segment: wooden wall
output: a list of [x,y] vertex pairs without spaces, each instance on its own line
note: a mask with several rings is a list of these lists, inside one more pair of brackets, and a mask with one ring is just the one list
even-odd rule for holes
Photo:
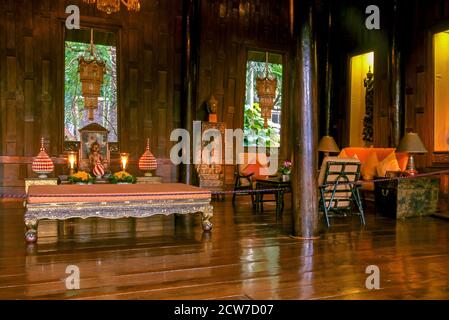
[[[121,13],[108,16],[79,0],[1,0],[0,5],[0,192],[23,192],[23,178],[33,176],[30,169],[33,156],[37,154],[41,135],[45,138],[47,149],[58,165],[56,174],[66,173],[63,155],[63,52],[65,7],[75,3],[81,8],[81,26],[115,30],[119,39],[119,143],[121,151],[131,152],[131,171],[138,174],[134,163],[143,151],[146,137],[150,137],[152,150],[160,162],[159,174],[167,181],[177,181],[177,170],[168,159],[172,143],[168,140],[171,130],[182,126],[180,104],[182,85],[182,0],[143,0],[141,13],[129,13],[122,8]],[[246,56],[249,49],[274,51],[284,54],[285,73],[281,143],[281,158],[288,158],[289,116],[289,20],[290,0],[202,0],[200,21],[199,76],[197,90],[196,120],[206,120],[205,103],[213,93],[219,104],[218,120],[225,122],[228,128],[241,128],[243,124]],[[333,26],[331,46],[331,62],[333,66],[334,93],[332,99],[331,133],[343,148],[348,144],[349,94],[349,56],[368,51],[376,51],[374,146],[388,146],[391,140],[389,114],[390,102],[390,68],[389,63],[392,23],[392,1],[380,0],[333,0]],[[407,23],[403,38],[405,87],[404,128],[417,130],[430,151],[433,144],[433,111],[431,53],[431,31],[449,25],[449,0],[398,0],[406,4],[402,19]],[[381,7],[381,30],[367,30],[364,26],[366,16],[365,9],[370,3]],[[421,165],[434,165],[432,151],[427,156],[419,159]],[[322,54],[324,38],[318,34],[318,54]],[[232,169],[231,165],[227,169],[227,183],[232,182]],[[324,1],[317,1],[317,8],[322,8]],[[323,30],[321,21],[319,30]]]
[[[390,141],[389,122],[390,88],[389,70],[390,24],[391,8],[390,1],[342,0],[344,1],[334,1],[333,16],[333,26],[331,48],[331,61],[333,68],[334,93],[332,99],[331,108],[332,112],[331,133],[341,147],[349,146],[350,114],[350,60],[352,56],[372,51],[375,53],[375,68],[374,72],[375,86],[374,117],[374,146],[383,147],[389,146]],[[366,15],[365,10],[367,6],[372,4],[379,6],[381,15],[381,30],[368,30],[365,26]]]
[[414,0],[410,17],[415,22],[410,27],[409,37],[410,51],[406,64],[406,127],[417,132],[420,136],[429,151],[428,155],[415,157],[419,166],[440,166],[449,167],[449,153],[441,154],[437,155],[433,154],[434,107],[433,94],[434,87],[433,82],[434,81],[432,41],[434,33],[449,29],[449,0],[432,0],[426,1]]
[[[247,51],[253,49],[263,51],[268,50],[284,54],[284,92],[281,131],[281,157],[287,157],[288,151],[288,130],[289,123],[288,56],[290,36],[289,29],[289,0],[272,1],[250,0],[207,0],[201,2],[201,41],[200,52],[197,120],[206,120],[205,103],[213,94],[219,105],[218,117],[220,121],[225,122],[227,128],[243,128],[244,106]],[[232,183],[234,166],[228,166],[226,172],[227,183]]]
[[119,14],[107,15],[96,10],[95,6],[85,4],[80,0],[60,1],[48,0],[1,0],[0,5],[0,105],[1,109],[0,192],[23,191],[23,178],[33,176],[30,169],[33,156],[38,153],[40,136],[44,136],[49,154],[59,163],[56,174],[64,174],[63,145],[63,101],[64,49],[63,44],[66,6],[76,3],[81,9],[81,26],[111,29],[119,34],[119,140],[120,150],[131,153],[131,160],[135,160],[144,152],[146,137],[150,137],[152,150],[160,162],[159,174],[167,181],[176,179],[176,170],[170,164],[168,159],[171,146],[169,135],[172,129],[180,126],[180,98],[182,0],[143,0],[141,13],[129,13],[123,7]]

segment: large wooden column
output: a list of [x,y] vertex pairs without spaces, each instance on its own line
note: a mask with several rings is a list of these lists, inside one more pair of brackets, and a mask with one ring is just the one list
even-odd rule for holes
[[316,47],[314,42],[313,29],[314,10],[313,10],[313,0],[292,1],[293,10],[292,47],[292,60],[293,72],[291,80],[292,95],[291,112],[292,124],[291,128],[293,157],[294,168],[292,174],[292,192],[293,230],[294,236],[309,239],[318,236],[318,206],[316,172],[317,160],[317,141],[318,137],[317,122],[317,110],[318,112],[316,85]]
[[[191,160],[193,160],[192,147],[193,135],[193,122],[196,117],[197,94],[198,74],[199,51],[200,45],[200,0],[183,0],[183,40],[182,81],[181,104],[181,122],[184,129],[188,130],[191,136],[190,150]],[[184,164],[180,169],[180,180],[187,184],[192,184],[193,168],[193,164]]]
[[331,106],[333,87],[333,71],[330,54],[331,53],[332,33],[332,0],[328,0],[327,3],[327,35],[326,52],[325,69],[326,75],[325,79],[324,108],[324,131],[325,135],[331,135]]
[[397,147],[403,134],[404,126],[403,122],[404,114],[404,79],[402,64],[402,46],[400,41],[401,35],[401,16],[399,12],[400,8],[397,0],[394,0],[393,5],[392,34],[391,41],[390,64],[390,77],[391,85],[390,89],[391,95],[390,120],[391,127],[390,144],[393,147]]

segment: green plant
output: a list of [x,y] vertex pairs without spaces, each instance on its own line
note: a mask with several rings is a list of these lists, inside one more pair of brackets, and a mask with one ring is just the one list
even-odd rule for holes
[[95,181],[95,177],[92,176],[88,173],[84,171],[80,171],[76,173],[75,174],[68,177],[68,181],[73,184],[78,183],[94,183]]
[[125,171],[121,171],[115,173],[109,177],[109,181],[114,184],[121,183],[129,183],[131,184],[136,183],[136,177],[135,177],[127,172]]

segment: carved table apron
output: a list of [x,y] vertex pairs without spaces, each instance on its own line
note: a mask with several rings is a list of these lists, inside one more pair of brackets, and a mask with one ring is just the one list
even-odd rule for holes
[[131,217],[135,218],[175,214],[202,213],[202,226],[204,231],[209,231],[213,228],[210,220],[213,215],[213,208],[211,204],[211,191],[183,184],[177,183],[173,184],[145,185],[88,185],[84,186],[74,185],[44,186],[30,186],[24,219],[27,230],[25,237],[28,242],[35,242],[37,238],[37,230],[39,219],[63,220],[73,218],[84,218],[96,217],[114,219]]

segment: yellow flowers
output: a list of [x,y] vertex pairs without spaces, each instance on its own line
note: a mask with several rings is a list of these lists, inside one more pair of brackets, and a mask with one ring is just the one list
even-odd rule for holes
[[134,183],[136,182],[136,178],[132,175],[125,171],[119,171],[110,176],[109,181],[112,183]]
[[131,175],[125,171],[121,171],[114,173],[114,176],[118,178],[119,179],[126,179],[127,177],[131,177]]
[[76,173],[72,176],[83,181],[87,181],[92,178],[91,177],[90,174],[84,171],[80,171]]
[[88,173],[84,171],[78,171],[78,172],[68,177],[68,180],[72,183],[92,183],[94,182],[94,178]]

